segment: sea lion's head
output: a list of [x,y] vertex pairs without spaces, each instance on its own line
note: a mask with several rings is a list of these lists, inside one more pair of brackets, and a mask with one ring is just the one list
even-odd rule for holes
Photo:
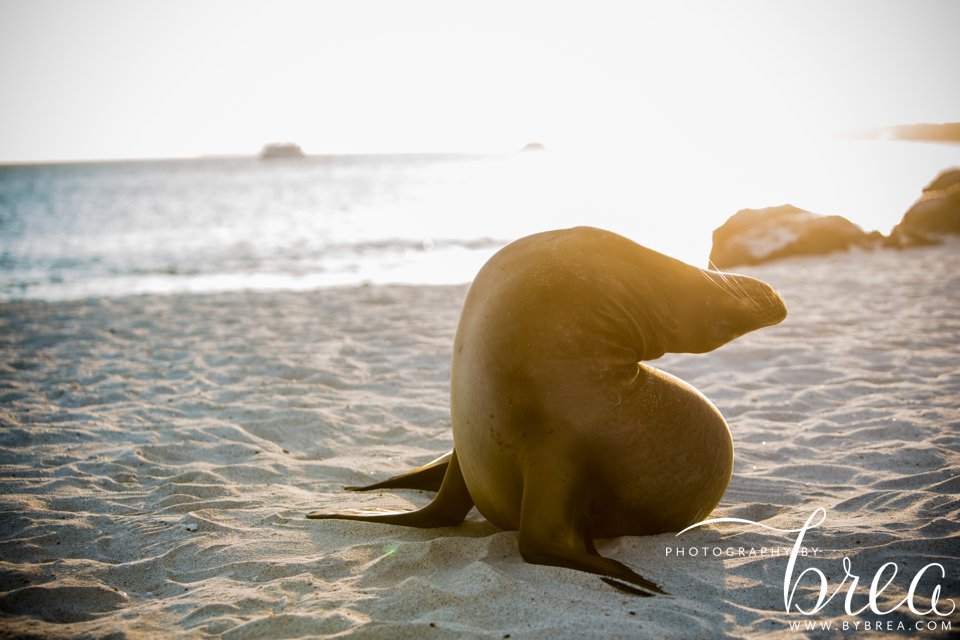
[[695,292],[687,290],[683,296],[678,296],[673,310],[677,325],[676,333],[677,343],[671,351],[693,353],[704,353],[713,350],[742,335],[761,328],[778,324],[786,318],[787,312],[783,299],[771,286],[753,277],[690,267],[699,272],[699,284]]
[[614,347],[617,357],[636,356],[638,360],[654,360],[668,353],[706,353],[748,332],[781,322],[787,315],[783,300],[768,284],[751,277],[698,268],[648,248],[615,233],[591,227],[578,227],[538,233],[512,242],[490,259],[475,279],[461,318],[461,326],[476,321],[477,313],[472,310],[475,299],[492,306],[486,315],[505,319],[490,336],[509,336],[512,345],[534,345],[527,353],[580,357],[586,353],[596,354],[597,348]]

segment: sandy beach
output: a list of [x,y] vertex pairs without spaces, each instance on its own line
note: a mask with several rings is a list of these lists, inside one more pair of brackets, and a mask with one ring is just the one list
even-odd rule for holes
[[[737,452],[733,479],[715,516],[756,522],[712,524],[682,534],[600,540],[599,549],[661,584],[672,596],[640,598],[615,590],[590,574],[523,563],[514,532],[498,530],[474,510],[460,527],[424,530],[365,523],[305,520],[308,510],[368,506],[410,508],[427,503],[430,493],[403,490],[355,494],[341,489],[410,469],[451,448],[448,403],[450,348],[466,286],[350,288],[295,292],[136,296],[68,302],[9,302],[0,311],[0,637],[435,638],[588,638],[839,637],[843,630],[858,637],[938,637],[960,628],[960,615],[914,614],[903,601],[916,574],[932,563],[915,587],[915,609],[929,612],[935,587],[940,584],[938,611],[960,604],[960,246],[954,242],[937,247],[790,260],[744,271],[778,287],[789,308],[788,320],[704,355],[669,355],[653,364],[692,383],[717,405],[730,424]],[[849,578],[834,599],[812,615],[785,611],[784,578],[796,534],[762,528],[798,529],[821,507],[826,520],[805,533],[790,582],[800,581],[791,601],[809,611],[817,601],[819,569],[834,592],[844,580],[844,556],[859,581],[851,606],[866,607],[870,582],[886,562],[899,571],[878,598],[881,613],[844,611]]]

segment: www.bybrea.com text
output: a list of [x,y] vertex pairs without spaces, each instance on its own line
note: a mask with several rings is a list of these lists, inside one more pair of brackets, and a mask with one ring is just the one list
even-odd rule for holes
[[911,631],[920,632],[947,632],[952,630],[952,620],[922,620],[912,621],[843,619],[839,621],[829,620],[797,619],[789,622],[790,631],[828,631],[851,632],[867,631],[878,632],[907,632]]

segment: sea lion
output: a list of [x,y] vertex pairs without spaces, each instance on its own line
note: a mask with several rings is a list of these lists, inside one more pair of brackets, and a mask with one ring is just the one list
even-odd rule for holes
[[674,532],[705,518],[721,499],[733,471],[733,446],[728,426],[716,407],[691,385],[643,363],[671,352],[706,353],[747,332],[779,323],[787,314],[782,298],[768,285],[750,277],[699,269],[649,249],[619,235],[595,228],[581,227],[529,235],[504,247],[483,266],[467,293],[452,351],[451,408],[454,451],[416,470],[364,488],[410,487],[440,490],[432,502],[415,512],[350,511],[343,513],[312,512],[306,517],[361,520],[421,527],[454,526],[474,507],[500,529],[519,530],[519,549],[525,561],[567,567],[597,574],[613,584],[642,595],[664,591],[623,564],[597,554],[593,538]]

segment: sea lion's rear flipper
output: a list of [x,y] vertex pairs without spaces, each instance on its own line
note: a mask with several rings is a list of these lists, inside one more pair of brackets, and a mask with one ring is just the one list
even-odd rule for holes
[[357,487],[344,487],[344,489],[352,491],[365,491],[389,488],[404,488],[426,490],[435,492],[439,490],[444,479],[452,453],[452,451],[408,472],[394,476],[382,481],[369,485]]
[[474,504],[470,496],[461,472],[455,450],[450,455],[443,481],[433,501],[419,510],[408,512],[389,512],[374,510],[352,510],[348,512],[334,513],[311,512],[306,517],[313,519],[333,519],[367,521],[425,528],[448,526],[455,526],[461,522]]
[[618,561],[601,556],[596,550],[589,529],[589,504],[583,493],[584,482],[573,474],[568,474],[554,464],[541,466],[536,473],[525,473],[519,534],[520,553],[527,562],[569,568],[599,575],[606,582],[619,589],[641,596],[651,596],[655,593],[667,595],[660,587]]

